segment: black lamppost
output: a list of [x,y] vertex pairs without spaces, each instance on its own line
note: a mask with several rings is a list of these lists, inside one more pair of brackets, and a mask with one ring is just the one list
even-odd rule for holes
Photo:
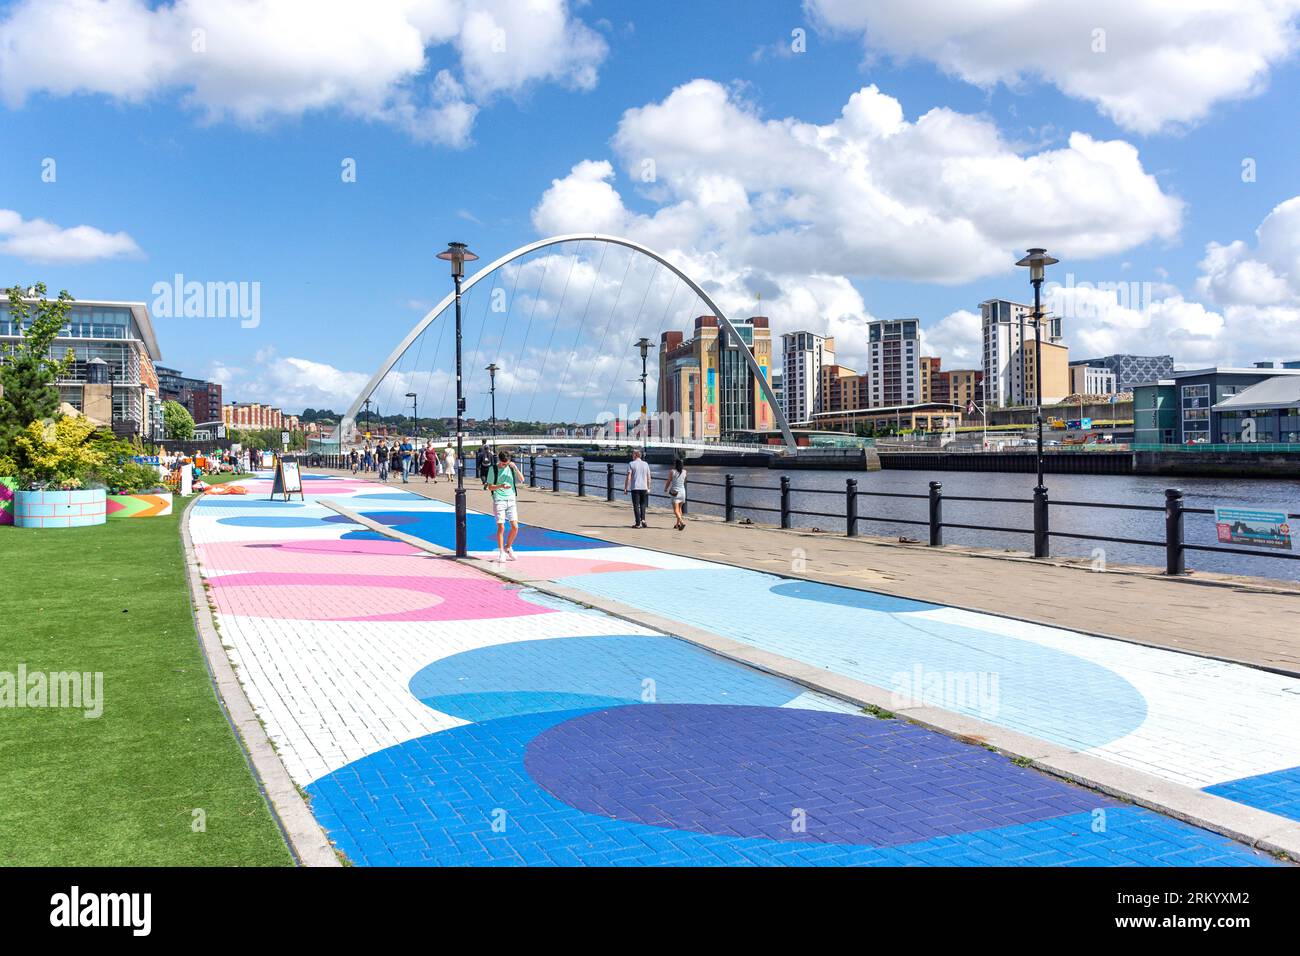
[[369,397],[364,400],[365,415],[367,439],[371,430],[370,423],[370,408],[372,401]]
[[495,363],[492,363],[484,369],[489,372],[490,380],[491,412],[491,428],[492,448],[495,453],[496,437],[495,392],[495,375],[499,368]]
[[[1037,435],[1037,486],[1034,491],[1036,513],[1035,528],[1035,557],[1046,557],[1048,553],[1046,512],[1047,508],[1047,491],[1044,480],[1043,422],[1042,401],[1042,365],[1043,361],[1041,291],[1046,266],[1056,264],[1059,260],[1049,256],[1043,248],[1030,248],[1026,256],[1019,260],[1015,265],[1029,268],[1034,294],[1035,392]],[[1025,348],[1022,336],[1021,348]]]
[[419,431],[418,398],[417,393],[409,392],[405,395],[413,400],[413,416],[414,420],[413,429],[413,435],[418,446]]
[[456,452],[457,484],[455,495],[455,524],[456,556],[467,557],[467,526],[465,493],[463,481],[463,450],[462,419],[465,408],[462,383],[462,339],[461,282],[464,276],[464,262],[477,260],[478,256],[469,251],[465,243],[450,242],[448,248],[436,256],[450,262],[455,291],[456,363]]
[[648,376],[647,365],[648,354],[652,343],[647,337],[641,337],[635,345],[639,350],[642,361],[642,369],[641,378],[643,397],[641,408],[641,423],[643,442],[643,448],[648,448],[647,387],[647,380]]

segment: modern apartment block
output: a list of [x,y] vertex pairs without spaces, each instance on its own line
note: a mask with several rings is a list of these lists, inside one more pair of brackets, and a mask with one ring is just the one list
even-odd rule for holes
[[820,384],[821,401],[819,410],[816,414],[848,411],[865,408],[869,399],[869,375],[859,375],[855,370],[843,366],[831,364],[823,367]]
[[281,409],[257,403],[232,403],[221,407],[221,419],[228,429],[243,429],[250,430],[277,429],[295,431],[302,429],[298,415],[286,415]]
[[984,405],[983,384],[983,372],[979,369],[954,369],[940,372],[936,377],[933,402],[955,404],[968,411],[973,406],[977,409],[982,409]]
[[174,369],[158,366],[156,370],[158,376],[160,395],[163,401],[175,401],[186,407],[196,423],[200,425],[223,421],[222,402],[222,388],[220,384],[186,376]]
[[[722,327],[716,316],[706,315],[695,318],[692,338],[686,339],[681,331],[662,332],[659,351],[658,412],[667,419],[662,433],[668,438],[719,439],[741,432],[770,430],[776,424],[772,411],[741,350],[750,347],[765,381],[771,382],[772,345],[768,318],[760,315],[733,323],[740,338],[738,342]],[[792,385],[788,379],[783,384],[787,393]]]
[[1107,368],[1089,363],[1071,362],[1069,366],[1070,384],[1070,394],[1076,395],[1107,396],[1117,393],[1116,374]]
[[[71,351],[74,359],[68,373],[57,381],[61,401],[91,419],[110,426],[118,435],[155,439],[163,435],[160,390],[155,364],[161,357],[147,305],[142,302],[123,302],[80,300],[71,306],[68,322],[50,350],[53,357],[61,358]],[[8,303],[0,301],[0,342],[15,342],[23,333],[11,316]]]
[[937,380],[941,372],[941,358],[937,356],[923,356],[919,357],[920,383],[920,399],[923,404],[933,401],[934,390],[937,384]]
[[1071,366],[1079,365],[1104,368],[1112,372],[1115,377],[1115,388],[1117,392],[1129,392],[1139,385],[1147,384],[1170,377],[1175,370],[1172,355],[1145,356],[1125,354],[1115,354],[1097,358],[1071,361]]
[[[1036,355],[1032,305],[1000,299],[990,299],[981,303],[983,350],[983,370],[988,388],[988,401],[991,406],[1012,406],[1034,404]],[[1061,343],[1061,319],[1046,312],[1042,319],[1043,386],[1044,402],[1059,400],[1069,394],[1068,348]]]
[[874,321],[869,324],[869,407],[910,405],[921,401],[921,377],[919,331],[919,318]]
[[806,331],[782,334],[782,380],[784,399],[783,409],[789,422],[807,422],[816,413],[822,411],[820,388],[823,368],[835,362],[835,339]]

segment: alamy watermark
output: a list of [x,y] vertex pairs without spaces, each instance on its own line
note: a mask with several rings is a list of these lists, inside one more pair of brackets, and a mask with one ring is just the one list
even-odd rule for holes
[[997,673],[936,670],[928,670],[918,663],[909,672],[896,672],[891,679],[891,706],[896,709],[919,705],[939,707],[943,709],[975,714],[986,720],[996,717],[999,709],[999,679]]
[[187,281],[182,273],[176,273],[171,281],[162,280],[154,283],[151,289],[154,298],[151,308],[154,317],[169,318],[202,318],[213,319],[238,318],[242,328],[257,328],[260,324],[260,308],[261,290],[259,281]]
[[0,671],[0,709],[28,709],[57,708],[80,709],[86,719],[96,719],[102,715],[104,703],[104,676],[102,672],[28,672],[26,664],[20,664],[16,672]]
[[[1062,293],[1057,296],[1060,316],[1066,319],[1097,319],[1114,307],[1131,310],[1144,315],[1151,309],[1155,300],[1155,283],[1148,281],[1076,281],[1074,273],[1066,273],[1065,282],[1049,282],[1043,291],[1049,300],[1054,293]],[[1096,292],[1102,295],[1079,295],[1074,292]]]

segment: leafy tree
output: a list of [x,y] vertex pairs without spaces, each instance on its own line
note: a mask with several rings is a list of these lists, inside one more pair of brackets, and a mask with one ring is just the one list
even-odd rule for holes
[[163,404],[163,417],[165,433],[168,439],[187,440],[193,438],[195,430],[195,421],[187,408],[178,402],[174,401],[168,401]]
[[6,289],[10,318],[21,330],[22,339],[17,343],[0,347],[0,385],[4,389],[0,401],[0,454],[13,454],[13,441],[29,424],[57,417],[60,401],[56,381],[65,374],[74,359],[70,349],[62,359],[52,357],[52,346],[66,323],[73,299],[65,289],[55,300],[46,299],[46,285],[39,283],[32,288],[33,297],[19,285]]

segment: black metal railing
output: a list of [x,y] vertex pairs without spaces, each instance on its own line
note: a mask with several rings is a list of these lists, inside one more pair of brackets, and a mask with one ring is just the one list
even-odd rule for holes
[[[964,530],[1030,536],[1032,553],[1035,558],[1051,557],[1050,541],[1054,538],[1130,545],[1163,550],[1167,575],[1179,575],[1187,572],[1187,551],[1228,554],[1239,557],[1300,560],[1299,553],[1188,543],[1185,538],[1185,515],[1214,515],[1214,509],[1186,507],[1181,489],[1165,489],[1165,506],[1063,500],[1051,501],[1046,489],[1036,489],[1031,498],[944,495],[941,481],[930,481],[927,493],[860,491],[857,479],[846,479],[844,490],[793,487],[788,476],[781,476],[777,486],[741,484],[728,472],[721,483],[691,477],[683,510],[689,506],[690,490],[701,487],[722,489],[722,500],[696,499],[697,503],[719,508],[725,522],[735,523],[737,511],[777,514],[779,527],[791,529],[795,516],[843,520],[846,536],[857,537],[861,522],[928,528],[928,546],[943,546],[945,529]],[[1164,515],[1164,535],[1159,539],[1051,530],[1052,508],[1090,509],[1141,512]],[[572,487],[580,497],[588,495],[590,472],[599,471],[606,501],[614,501],[616,483],[626,479],[627,469],[579,460],[574,465],[550,458],[550,483],[546,487],[537,483],[537,456],[529,456],[528,473],[530,487],[555,491]],[[1014,527],[946,520],[945,505],[951,503],[983,505],[988,503],[1030,505],[1031,526]],[[860,503],[865,499],[884,499],[926,501],[928,512],[924,519],[864,513]],[[844,508],[835,512],[793,507],[795,495],[840,498]],[[736,503],[735,491],[774,492],[775,504]],[[669,495],[653,490],[668,476],[652,472],[651,499],[671,500]],[[1300,514],[1288,513],[1288,519],[1300,519]],[[570,471],[575,477],[560,477]]]

